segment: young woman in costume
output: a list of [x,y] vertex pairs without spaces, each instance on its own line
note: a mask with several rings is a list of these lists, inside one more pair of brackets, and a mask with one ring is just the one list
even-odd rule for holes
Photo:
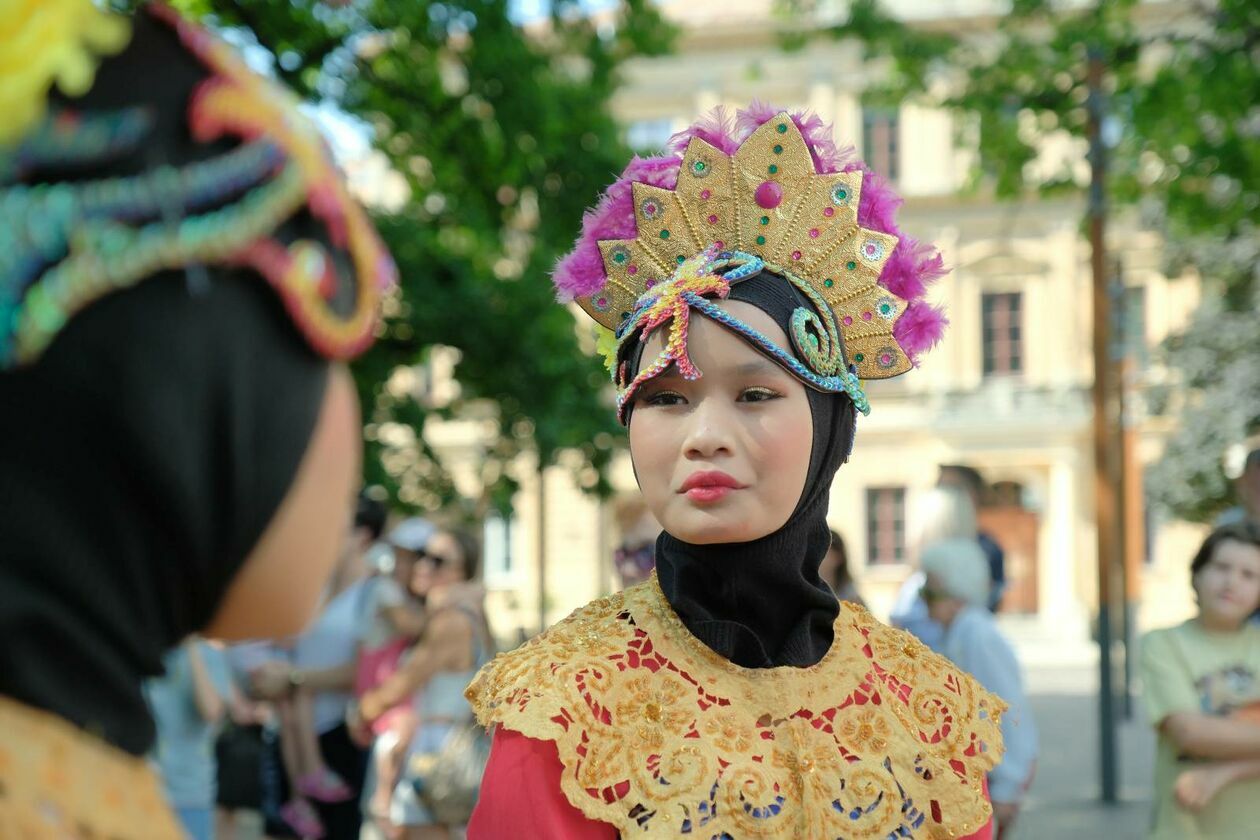
[[371,343],[381,294],[393,279],[393,265],[362,210],[351,201],[314,127],[297,114],[293,97],[250,71],[228,46],[157,4],[129,18],[100,11],[91,0],[47,0],[5,4],[0,149],[0,574],[0,837],[182,837],[144,755],[154,744],[154,726],[140,689],[144,678],[160,673],[163,653],[195,631],[226,639],[292,635],[310,619],[343,540],[360,476],[360,419],[353,384],[343,363]]
[[663,157],[634,161],[587,218],[576,250],[557,266],[556,286],[601,325],[639,485],[663,532],[658,541],[656,574],[646,583],[589,604],[529,643],[485,667],[467,692],[481,721],[497,729],[469,838],[548,837],[856,838],[989,836],[984,775],[1000,757],[1000,701],[907,634],[882,626],[858,606],[839,602],[817,571],[831,541],[825,517],[834,475],[851,451],[857,413],[869,410],[860,380],[900,375],[938,337],[944,319],[922,300],[925,283],[941,273],[940,257],[896,230],[896,197],[855,159],[839,153],[820,119],[753,106],[732,123],[717,118],[681,134]]

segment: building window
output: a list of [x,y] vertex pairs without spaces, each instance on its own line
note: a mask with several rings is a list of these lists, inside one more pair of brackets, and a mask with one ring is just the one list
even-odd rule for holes
[[661,151],[674,133],[674,120],[669,118],[641,120],[631,122],[626,129],[626,141],[631,150],[635,152],[657,154]]
[[983,363],[985,375],[1011,375],[1021,373],[1023,368],[1022,335],[1022,293],[982,294]]
[[518,572],[512,552],[512,544],[514,517],[505,518],[496,512],[486,516],[483,528],[483,566],[486,585],[491,588],[511,588],[517,584]]
[[1125,286],[1123,293],[1121,315],[1123,319],[1121,323],[1122,335],[1127,355],[1133,362],[1134,367],[1139,370],[1146,368],[1149,361],[1149,353],[1146,340],[1146,286]]
[[863,108],[863,152],[867,165],[873,170],[882,174],[895,184],[899,178],[899,113],[897,109]]
[[881,487],[866,489],[868,565],[906,563],[905,487]]

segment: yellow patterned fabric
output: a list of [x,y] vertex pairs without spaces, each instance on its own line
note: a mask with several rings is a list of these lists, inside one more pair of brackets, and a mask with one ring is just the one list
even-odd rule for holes
[[19,838],[23,840],[108,838],[116,840],[180,840],[184,836],[164,800],[159,778],[144,760],[118,750],[56,716],[0,696],[0,838]]
[[93,0],[0,0],[0,114],[0,146],[17,141],[43,115],[49,89],[54,83],[68,96],[81,96],[90,88],[95,74],[97,56],[118,53],[129,42],[131,27],[127,18],[101,10]]
[[908,634],[882,625],[861,608],[842,602],[831,649],[819,663],[807,668],[744,669],[717,655],[692,636],[670,608],[654,576],[648,582],[587,605],[524,646],[487,664],[466,691],[480,722],[555,743],[563,766],[562,785],[566,798],[590,818],[614,825],[624,838],[650,837],[847,839],[900,837],[939,838],[964,836],[984,826],[991,813],[982,788],[984,776],[1001,758],[1000,700]]

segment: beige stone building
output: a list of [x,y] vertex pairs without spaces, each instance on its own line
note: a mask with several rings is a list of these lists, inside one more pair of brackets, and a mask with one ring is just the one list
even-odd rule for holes
[[[1084,197],[1012,203],[960,195],[973,161],[965,126],[948,113],[908,102],[897,109],[863,107],[863,91],[879,70],[861,64],[853,47],[829,40],[792,53],[781,49],[767,0],[691,0],[662,7],[683,29],[674,55],[633,62],[613,106],[632,143],[646,150],[658,148],[675,131],[717,105],[736,107],[756,98],[791,109],[807,107],[834,123],[838,140],[854,144],[869,163],[895,180],[906,201],[900,219],[906,232],[939,245],[952,272],[934,290],[952,320],[946,338],[917,371],[870,388],[873,413],[860,421],[856,453],[834,484],[829,519],[847,541],[861,591],[877,613],[883,613],[912,566],[915,500],[936,481],[938,463],[963,463],[977,468],[994,490],[981,519],[1007,549],[1009,629],[1026,644],[1053,647],[1087,641],[1097,584],[1093,497],[1091,308],[1088,242],[1080,235]],[[546,480],[546,619],[553,620],[612,586],[609,559],[614,537],[606,510],[578,492],[566,469],[549,469]],[[1122,271],[1129,322],[1136,333],[1137,385],[1161,372],[1148,368],[1146,351],[1182,324],[1198,298],[1194,278],[1168,278],[1160,272],[1160,241],[1119,219],[1111,227],[1109,245]],[[539,624],[539,499],[532,469],[526,468],[514,522],[490,525],[488,573],[500,632],[533,631]],[[1148,520],[1140,627],[1172,623],[1190,612],[1187,565],[1201,532],[1189,525]],[[928,26],[991,27],[992,3],[902,0],[893,7]],[[1051,172],[1063,164],[1083,169],[1083,148],[1049,135],[1037,165]],[[1134,412],[1141,459],[1156,459],[1168,430],[1142,418]],[[634,487],[628,464],[616,472],[620,486]],[[1149,4],[1156,18],[1165,4]]]

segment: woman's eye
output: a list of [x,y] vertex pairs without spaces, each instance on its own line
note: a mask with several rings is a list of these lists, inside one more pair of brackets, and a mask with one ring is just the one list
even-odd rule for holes
[[744,402],[761,402],[780,398],[780,394],[768,388],[760,387],[758,388],[750,388],[741,392],[739,399]]
[[645,405],[662,407],[679,405],[683,403],[683,397],[676,393],[665,391],[653,393],[643,398],[643,402]]

